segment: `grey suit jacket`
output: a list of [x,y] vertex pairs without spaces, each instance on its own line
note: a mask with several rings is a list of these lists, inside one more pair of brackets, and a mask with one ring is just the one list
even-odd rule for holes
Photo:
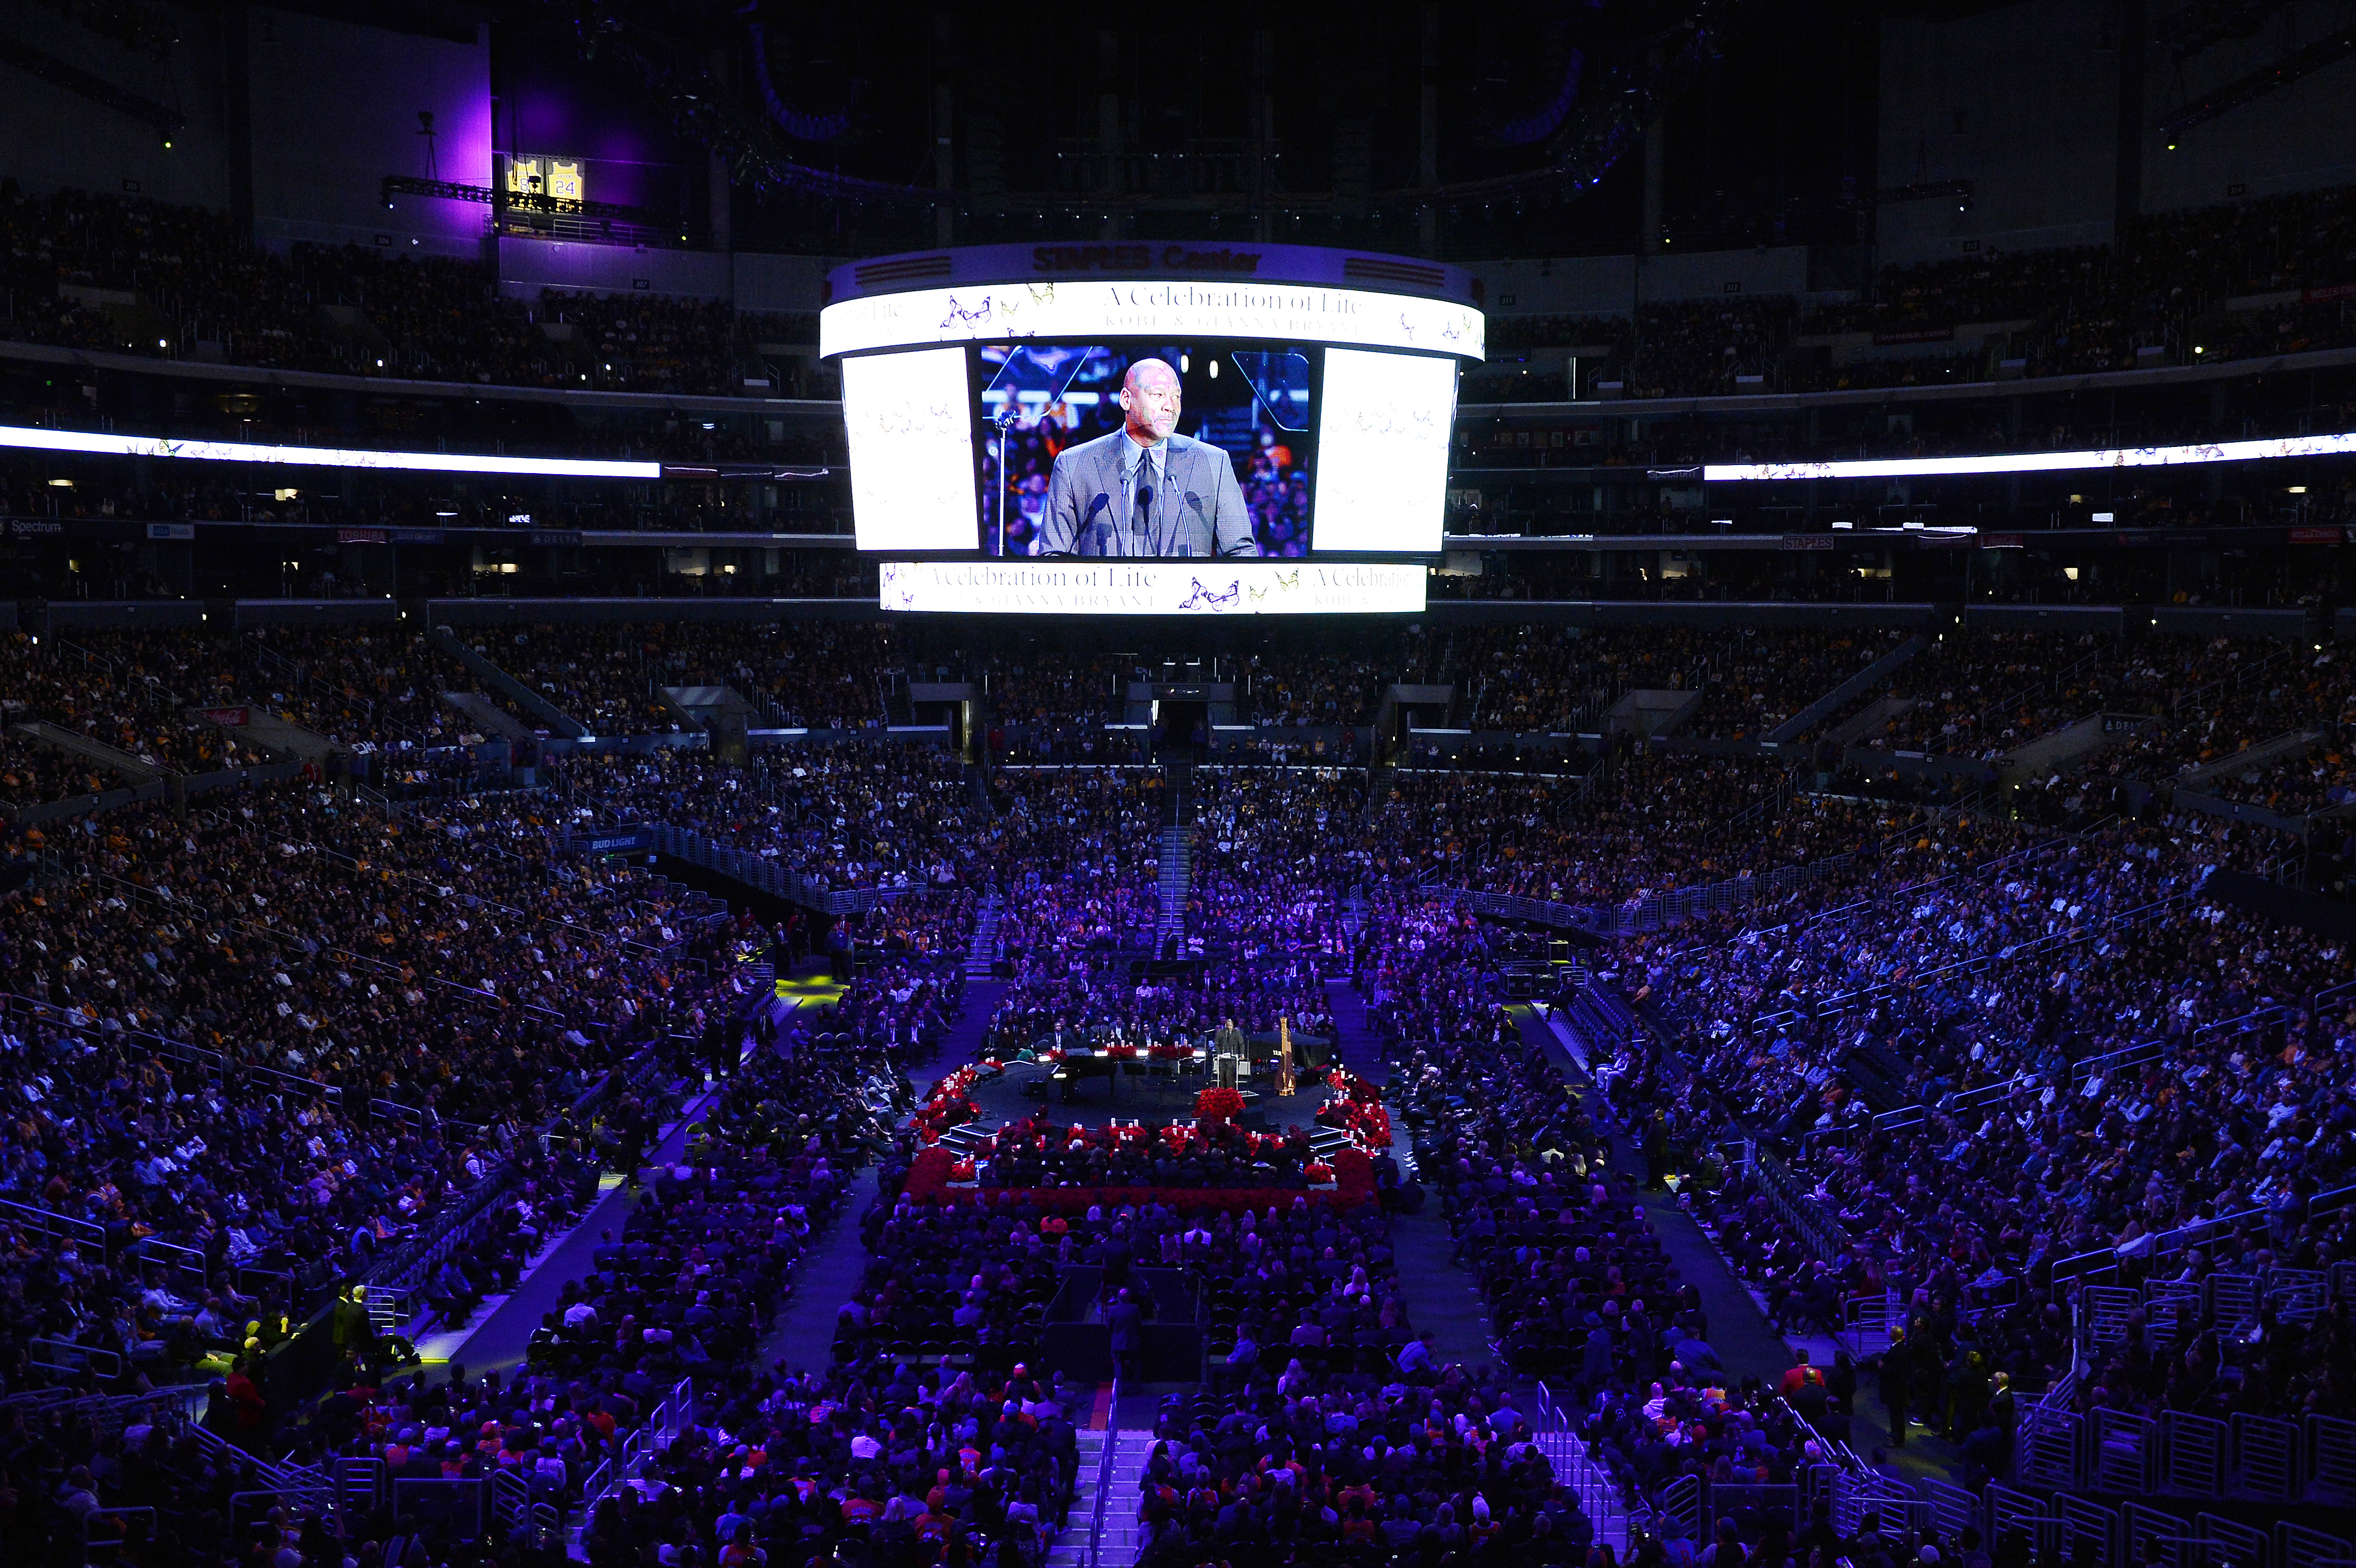
[[1168,438],[1162,486],[1141,527],[1131,528],[1122,485],[1120,442],[1129,439],[1121,430],[1059,453],[1053,466],[1038,550],[1041,555],[1170,558],[1255,557],[1259,553],[1232,463],[1225,452],[1207,443],[1174,434]]

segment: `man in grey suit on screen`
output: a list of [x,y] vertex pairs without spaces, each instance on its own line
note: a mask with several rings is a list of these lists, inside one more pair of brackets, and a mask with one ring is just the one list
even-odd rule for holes
[[1182,406],[1180,378],[1166,362],[1148,357],[1130,366],[1118,398],[1124,413],[1124,429],[1061,452],[1053,465],[1039,553],[1049,556],[1147,558],[1257,557],[1259,553],[1232,463],[1224,450],[1173,432]]

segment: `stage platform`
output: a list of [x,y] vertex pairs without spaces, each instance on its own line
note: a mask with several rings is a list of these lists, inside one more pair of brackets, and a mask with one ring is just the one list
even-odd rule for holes
[[[992,1129],[1043,1110],[1062,1125],[1104,1125],[1116,1119],[1154,1125],[1194,1119],[1195,1096],[1212,1082],[1201,1072],[1177,1075],[1122,1072],[1116,1076],[1089,1076],[1075,1080],[1074,1096],[1066,1100],[1062,1084],[1049,1081],[1045,1099],[1026,1097],[1025,1089],[1048,1080],[1052,1068],[1047,1062],[1016,1062],[975,1084],[969,1093],[981,1114],[979,1125]],[[1332,1099],[1332,1091],[1323,1083],[1302,1081],[1297,1093],[1289,1098],[1276,1096],[1273,1078],[1246,1081],[1247,1110],[1240,1125],[1269,1133],[1312,1125],[1314,1113]]]

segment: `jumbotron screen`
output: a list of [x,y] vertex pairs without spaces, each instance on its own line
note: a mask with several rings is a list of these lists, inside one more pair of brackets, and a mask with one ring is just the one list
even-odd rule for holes
[[[1420,296],[1284,283],[1101,283],[1088,281],[884,294],[830,305],[821,317],[821,352],[840,359],[858,548],[926,559],[885,567],[886,607],[1260,613],[1420,608],[1423,569],[1405,559],[1440,552],[1459,359],[1480,354],[1481,315],[1468,304]],[[1015,562],[1061,563],[1057,571],[1015,571]]]
[[1195,342],[1007,344],[852,357],[844,362],[844,400],[860,549],[975,552],[989,556],[1178,559],[1300,557],[1310,552],[1408,553],[1439,549],[1456,375],[1452,358],[1285,343],[1235,345]]

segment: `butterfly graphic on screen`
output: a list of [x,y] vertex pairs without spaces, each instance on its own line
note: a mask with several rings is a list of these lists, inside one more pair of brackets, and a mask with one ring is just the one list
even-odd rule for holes
[[1202,608],[1218,611],[1233,606],[1239,599],[1241,588],[1240,581],[1232,581],[1223,593],[1213,593],[1195,578],[1191,580],[1193,592],[1178,608],[1182,610]]
[[1247,590],[1248,596],[1251,602],[1257,603],[1265,600],[1269,590],[1255,587]]
[[948,332],[958,326],[986,322],[991,318],[995,302],[991,296],[986,294],[974,305],[969,307],[959,303],[955,295],[951,295],[948,304],[948,314],[939,325],[939,331]]
[[1297,590],[1300,585],[1300,569],[1296,568],[1289,573],[1275,575],[1274,580],[1277,586],[1288,592]]

